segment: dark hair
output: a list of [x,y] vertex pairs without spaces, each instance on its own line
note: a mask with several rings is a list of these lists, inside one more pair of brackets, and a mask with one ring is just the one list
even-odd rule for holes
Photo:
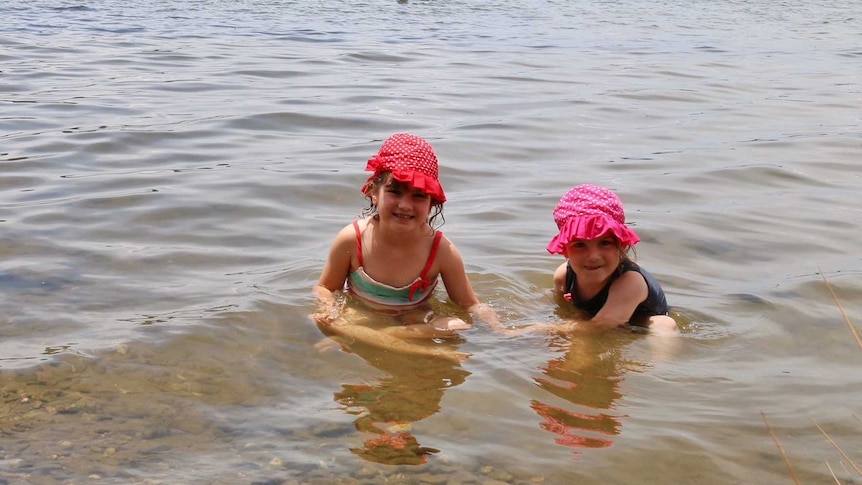
[[[381,187],[396,183],[402,183],[406,186],[408,184],[394,180],[391,171],[384,171],[368,179],[362,191],[366,194],[366,198],[369,202],[369,206],[363,209],[360,215],[361,218],[373,217],[377,217],[377,207],[373,202],[371,194],[375,193]],[[434,229],[441,227],[445,222],[445,218],[443,215],[443,203],[433,198],[431,200],[431,212],[427,221],[430,226]],[[438,216],[441,221],[439,225],[434,226]]]
[[625,246],[619,244],[618,241],[618,246],[620,253],[620,258],[621,264],[624,262],[634,263],[637,257],[636,251],[633,245]]

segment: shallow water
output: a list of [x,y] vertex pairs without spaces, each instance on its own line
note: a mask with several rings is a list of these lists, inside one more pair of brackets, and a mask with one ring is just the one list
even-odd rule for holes
[[[0,255],[0,483],[198,483],[783,483],[792,480],[767,423],[802,483],[856,483],[862,478],[828,441],[828,435],[858,465],[862,458],[859,373],[860,351],[841,313],[857,322],[862,304],[860,125],[860,6],[843,2],[493,2],[381,2],[351,5],[261,1],[72,2],[11,0],[0,5]],[[576,340],[535,336],[501,338],[480,325],[449,345],[471,357],[460,364],[393,354],[357,345],[321,353],[314,347],[324,336],[306,317],[315,308],[311,292],[334,234],[361,211],[365,162],[385,137],[400,130],[429,138],[438,154],[447,195],[443,231],[459,246],[476,291],[513,325],[560,318],[546,294],[557,259],[543,249],[555,232],[551,213],[561,194],[577,183],[605,184],[619,194],[640,237],[637,260],[660,279],[684,333],[672,342],[623,332]]]

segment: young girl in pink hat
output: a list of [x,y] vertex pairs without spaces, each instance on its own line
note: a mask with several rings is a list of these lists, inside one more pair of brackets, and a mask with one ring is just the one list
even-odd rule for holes
[[[337,333],[350,332],[349,336],[378,346],[407,348],[394,339],[446,337],[471,327],[460,318],[433,315],[427,304],[441,278],[449,297],[456,304],[497,326],[497,315],[487,306],[480,304],[466,275],[463,260],[455,245],[440,231],[431,226],[441,213],[446,197],[438,178],[438,162],[432,146],[421,137],[405,133],[398,133],[388,138],[382,145],[378,153],[368,161],[366,171],[373,172],[361,190],[369,201],[366,217],[344,227],[335,237],[326,264],[314,289],[319,305],[318,312],[313,315],[316,322]],[[336,300],[334,293],[346,287],[351,296],[376,312],[398,317],[403,325],[386,327],[378,332],[356,325],[342,325],[342,306]]]
[[562,197],[554,212],[554,219],[560,231],[546,248],[551,254],[562,254],[567,259],[554,272],[554,293],[581,311],[589,318],[585,321],[564,323],[554,326],[557,331],[567,331],[579,327],[599,329],[610,329],[629,324],[649,327],[652,332],[665,334],[678,332],[678,325],[668,314],[669,310],[662,287],[653,276],[630,259],[629,254],[632,247],[639,242],[639,236],[625,224],[625,216],[621,200],[607,188],[586,184],[574,187]]

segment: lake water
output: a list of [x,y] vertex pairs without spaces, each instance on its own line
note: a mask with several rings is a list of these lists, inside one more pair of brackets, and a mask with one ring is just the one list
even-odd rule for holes
[[[0,483],[511,484],[710,484],[847,483],[862,481],[862,353],[843,315],[858,329],[862,304],[862,125],[862,4],[853,2],[749,1],[375,1],[360,3],[261,0],[115,1],[5,0],[0,7],[0,300]],[[324,336],[308,317],[315,307],[311,292],[335,233],[361,212],[365,163],[386,137],[401,130],[427,137],[437,151],[447,196],[444,231],[462,251],[475,291],[513,326],[560,319],[548,296],[553,268],[562,260],[544,251],[555,230],[551,212],[562,193],[578,183],[604,184],[620,195],[639,235],[638,261],[661,281],[684,332],[670,341],[623,331],[572,339],[534,335],[505,338],[479,324],[455,342],[431,343],[471,354],[460,364],[354,346],[322,353],[315,346]],[[439,289],[439,310],[454,311]]]

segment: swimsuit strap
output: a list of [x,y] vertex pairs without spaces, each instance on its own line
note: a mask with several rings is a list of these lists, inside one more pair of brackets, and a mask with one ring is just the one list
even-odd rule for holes
[[435,259],[438,248],[443,235],[441,231],[436,231],[432,247],[425,266],[419,276],[409,288],[410,290],[408,297],[411,302],[414,299],[414,295],[419,291],[424,292],[432,288],[436,283],[436,279],[433,281],[427,279],[426,276],[430,269]]
[[419,278],[424,280],[432,265],[436,257],[436,256],[443,233],[439,231],[435,231],[435,235],[431,250],[428,257],[426,264],[419,276]]
[[361,234],[358,223],[355,219],[353,223],[356,235],[356,245],[359,267],[363,267],[362,249]]
[[[431,287],[432,281],[427,280],[426,275],[430,270],[435,260],[443,234],[441,231],[435,231],[434,241],[424,268],[415,282],[409,287],[410,291],[408,299],[412,301],[414,296],[417,291],[424,291]],[[358,262],[360,267],[364,267],[362,255],[362,235],[358,223],[355,219],[353,225],[356,235],[356,246]]]
[[[424,280],[435,259],[443,233],[440,231],[435,231],[435,235],[431,250],[425,266],[418,277]],[[356,245],[358,261],[360,267],[364,267],[362,255],[362,235],[358,223],[355,219],[353,225],[356,235]]]

